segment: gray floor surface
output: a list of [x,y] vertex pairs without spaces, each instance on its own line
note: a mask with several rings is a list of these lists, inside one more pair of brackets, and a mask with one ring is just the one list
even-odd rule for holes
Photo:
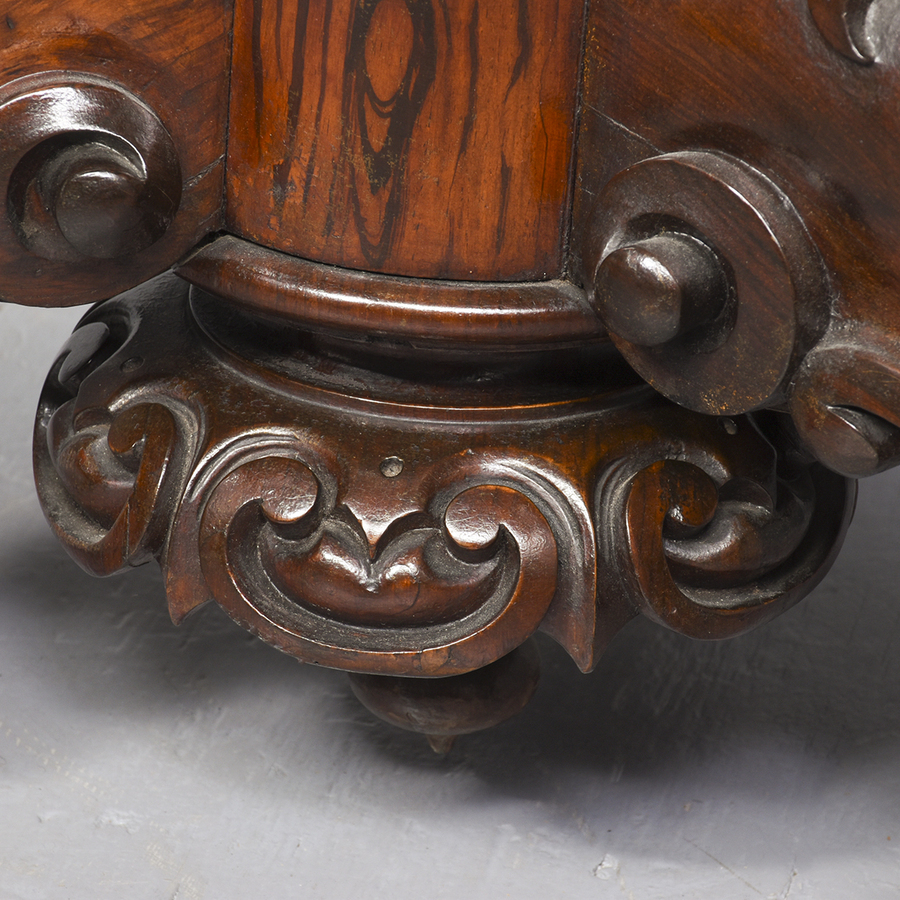
[[78,313],[0,307],[3,427],[0,449],[0,900],[280,900],[284,898],[465,900],[587,898],[742,900],[879,900],[900,895],[900,477],[893,473],[863,483],[856,519],[836,567],[812,596],[782,618],[740,639],[714,644],[694,643],[640,620],[618,636],[595,673],[585,677],[551,642],[543,642],[544,675],[534,703],[514,721],[460,742],[447,758],[436,757],[420,739],[374,722],[354,701],[342,674],[302,666],[250,637],[212,606],[176,629],[168,619],[159,572],[148,566],[122,577],[97,581],[78,570],[52,538],[35,501],[30,470],[30,422],[43,375]]

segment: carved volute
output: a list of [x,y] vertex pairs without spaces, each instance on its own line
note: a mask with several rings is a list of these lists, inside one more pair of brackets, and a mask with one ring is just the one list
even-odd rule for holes
[[3,162],[15,161],[13,168],[0,174],[0,182],[6,186],[7,214],[24,249],[47,260],[80,261],[122,258],[148,249],[163,236],[174,218],[181,199],[182,180],[178,158],[171,137],[156,115],[138,99],[113,84],[87,77],[80,81],[70,73],[58,73],[58,81],[46,75],[38,85],[21,85],[24,91],[0,106],[0,122],[6,135],[14,135],[15,150]]
[[789,412],[806,451],[837,471],[857,477],[900,463],[900,408],[897,404],[900,262],[895,235],[900,231],[900,207],[895,148],[900,135],[895,99],[900,88],[900,15],[892,0],[811,0],[793,5],[765,1],[744,9],[713,9],[700,2],[601,2],[592,4],[589,20],[574,229],[580,244],[574,265],[619,350],[650,384],[681,405],[713,415],[768,408]]
[[198,2],[114,0],[86,3],[73,0],[13,0],[5,5],[0,45],[0,187],[6,202],[0,221],[0,299],[29,305],[66,306],[105,299],[166,270],[221,226],[229,61],[230,4],[224,0]]
[[598,198],[585,239],[582,259],[590,297],[624,356],[647,381],[676,402],[705,413],[736,414],[779,403],[800,360],[824,330],[828,320],[829,285],[822,262],[791,202],[766,176],[727,154],[688,151],[653,157],[623,171],[607,184]]

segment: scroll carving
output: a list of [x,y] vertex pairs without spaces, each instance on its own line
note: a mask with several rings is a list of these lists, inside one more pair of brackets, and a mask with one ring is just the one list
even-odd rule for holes
[[202,571],[217,601],[241,624],[302,659],[354,670],[426,675],[449,675],[474,669],[510,652],[538,628],[554,596],[557,583],[557,540],[549,523],[527,494],[527,486],[508,478],[486,482],[477,461],[448,465],[433,473],[432,496],[422,509],[390,522],[374,541],[347,504],[337,502],[340,486],[311,441],[269,439],[265,457],[259,458],[252,446],[224,464],[222,474],[206,487],[198,538]]
[[853,503],[854,489],[839,477],[817,468],[796,472],[791,479],[777,477],[772,468],[767,479],[739,464],[725,466],[665,457],[647,465],[633,459],[619,461],[601,480],[597,497],[598,514],[609,526],[608,563],[638,609],[655,621],[693,638],[721,638],[737,635],[781,613],[814,586],[818,578],[814,573],[826,570],[843,535]]
[[159,551],[165,539],[166,487],[171,475],[177,441],[176,423],[164,406],[143,403],[128,408],[103,423],[79,428],[73,421],[71,406],[64,407],[51,417],[48,450],[60,479],[55,498],[45,493],[44,503],[58,530],[64,530],[69,551],[87,569],[95,574],[106,575],[147,561]]
[[879,329],[855,327],[835,334],[809,355],[795,382],[791,396],[790,410],[801,438],[814,455],[831,469],[851,477],[861,477],[875,474],[900,463],[900,341]]
[[121,306],[112,304],[86,317],[61,352],[43,393],[35,429],[35,471],[39,494],[49,522],[71,555],[86,569],[96,575],[108,575],[145,562],[162,553],[187,466],[198,438],[198,421],[189,405],[151,381],[138,392],[127,390],[122,372],[136,372],[146,364],[135,339],[140,317],[126,314]]
[[[208,329],[201,297],[192,309],[184,285],[171,277],[97,307],[79,327],[48,381],[37,427],[36,460],[41,497],[52,524],[77,560],[92,572],[107,574],[157,557],[165,572],[170,612],[176,622],[211,599],[245,628],[302,660],[356,672],[410,676],[453,676],[482,668],[511,654],[540,629],[562,644],[582,670],[590,670],[614,633],[639,611],[694,637],[727,637],[770,617],[809,591],[839,545],[850,507],[848,482],[815,466],[780,473],[779,453],[748,416],[722,422],[675,407],[643,387],[630,386],[571,401],[476,406],[470,386],[429,406],[348,393],[354,375],[332,359],[304,366],[305,381],[241,358],[227,347],[229,331]],[[238,325],[234,341],[266,339]]]
[[738,414],[779,403],[802,356],[823,333],[828,322],[830,294],[822,259],[791,202],[764,173],[731,156],[720,152],[684,151],[648,158],[620,172],[603,188],[584,245],[584,262],[590,282],[589,294],[621,352],[641,376],[673,401],[703,413]]
[[[845,324],[893,292],[896,205],[878,180],[891,166],[891,66],[861,70],[824,51],[815,31],[856,63],[876,61],[875,0],[763,4],[744,15],[696,0],[635,2],[367,0],[319,4],[234,0],[227,64],[191,86],[192,103],[173,115],[161,72],[123,60],[107,79],[51,55],[60,71],[8,85],[0,97],[0,117],[19,138],[0,151],[0,180],[9,189],[0,240],[15,285],[56,284],[26,302],[77,302],[179,261],[190,288],[173,276],[101,305],[85,318],[48,379],[35,432],[40,496],[54,529],[84,568],[105,575],[157,558],[164,572],[174,621],[211,599],[246,629],[303,661],[350,670],[373,705],[438,741],[496,717],[448,714],[458,691],[478,682],[481,702],[506,716],[530,697],[537,671],[527,641],[542,629],[588,671],[617,629],[639,613],[693,638],[726,638],[771,618],[813,587],[837,552],[852,505],[853,485],[804,454],[850,476],[900,461],[898,351],[891,337]],[[191,113],[226,102],[229,122],[190,140]],[[408,675],[442,682],[425,717]],[[859,152],[855,120],[881,127],[877,153]],[[639,384],[606,341],[606,328],[625,359],[667,399]],[[846,273],[858,264],[871,296],[851,295]],[[848,79],[819,93],[819,72],[830,67]],[[843,117],[849,90],[868,118]],[[797,48],[815,56],[815,65],[797,65]],[[172,78],[195,71],[184,57]]]
[[897,223],[900,198],[894,173],[900,120],[896,113],[900,8],[896,0],[811,0],[798,4],[765,0],[736,9],[695,1],[647,0],[638,7],[609,1],[588,9],[588,33],[597,37],[586,56],[585,117],[580,138],[579,174],[585,188],[576,198],[574,222],[582,241],[583,278],[595,308],[622,353],[645,380],[679,405],[715,416],[770,409],[790,413],[805,453],[847,477],[867,476],[900,462],[900,423]]

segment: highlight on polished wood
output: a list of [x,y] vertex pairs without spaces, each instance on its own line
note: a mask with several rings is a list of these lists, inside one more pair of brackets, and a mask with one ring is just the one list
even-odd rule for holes
[[103,576],[154,560],[162,567],[173,621],[212,601],[249,631],[300,660],[351,672],[354,693],[381,718],[426,735],[436,749],[520,711],[538,684],[534,634],[547,633],[588,673],[614,635],[638,614],[695,639],[724,639],[766,622],[813,589],[836,556],[852,513],[855,480],[900,463],[900,178],[900,16],[890,0],[680,0],[497,0],[11,0],[0,23],[0,183],[7,199],[0,225],[0,299],[50,307],[94,303],[54,363],[41,396],[34,439],[37,490],[51,527],[81,567]]

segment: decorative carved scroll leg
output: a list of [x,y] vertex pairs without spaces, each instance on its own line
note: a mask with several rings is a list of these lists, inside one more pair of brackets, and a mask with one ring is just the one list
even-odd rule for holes
[[436,679],[422,679],[352,673],[349,677],[354,694],[364,706],[381,719],[396,726],[425,735],[432,749],[441,754],[449,752],[457,736],[485,729],[501,723],[521,711],[534,694],[539,679],[540,661],[535,641],[530,639],[520,647],[490,665],[466,674]]

